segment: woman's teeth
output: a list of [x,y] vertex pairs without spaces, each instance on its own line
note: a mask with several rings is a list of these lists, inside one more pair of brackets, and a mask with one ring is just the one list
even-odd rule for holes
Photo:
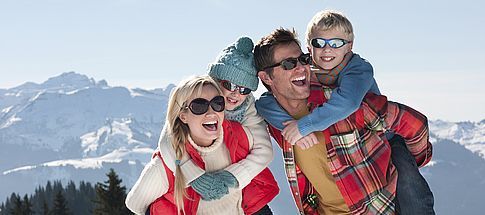
[[206,128],[208,130],[213,131],[217,130],[217,121],[212,121],[210,122],[206,122],[202,124],[204,128]]

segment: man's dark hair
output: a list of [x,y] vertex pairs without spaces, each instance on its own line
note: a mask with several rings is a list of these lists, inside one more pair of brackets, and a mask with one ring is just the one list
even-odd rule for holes
[[[261,38],[255,46],[254,51],[254,59],[256,68],[258,72],[269,66],[273,65],[277,62],[274,62],[274,50],[277,46],[282,45],[288,45],[292,43],[297,44],[300,48],[300,44],[297,38],[297,35],[294,29],[290,29],[292,30],[282,28],[278,28],[265,37]],[[264,70],[272,79],[273,68],[269,68]],[[263,81],[263,85],[269,90],[271,89],[267,86]]]

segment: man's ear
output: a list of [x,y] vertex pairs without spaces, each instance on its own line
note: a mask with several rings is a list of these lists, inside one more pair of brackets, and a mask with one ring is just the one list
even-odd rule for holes
[[183,123],[187,124],[188,120],[188,117],[186,112],[180,112],[179,117],[179,118]]
[[258,76],[262,82],[269,86],[273,85],[272,84],[272,80],[268,73],[265,71],[259,71],[258,74]]

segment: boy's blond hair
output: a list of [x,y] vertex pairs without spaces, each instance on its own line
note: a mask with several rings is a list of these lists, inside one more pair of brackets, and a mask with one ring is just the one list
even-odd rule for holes
[[[354,37],[353,28],[351,23],[343,13],[337,11],[329,10],[324,10],[317,13],[308,24],[307,28],[306,37],[307,45],[311,47],[311,39],[313,39],[313,35],[318,31],[325,31],[335,29],[348,35],[348,41],[353,41]],[[330,37],[325,39],[331,39]]]

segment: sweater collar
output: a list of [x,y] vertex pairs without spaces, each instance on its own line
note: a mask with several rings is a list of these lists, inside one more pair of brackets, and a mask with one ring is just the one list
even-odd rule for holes
[[186,147],[190,146],[188,145],[192,146],[193,149],[199,152],[199,154],[205,153],[209,153],[213,151],[219,147],[222,144],[223,140],[223,134],[222,125],[221,127],[221,131],[219,137],[216,139],[214,141],[211,145],[206,147],[197,145],[193,140],[189,134],[188,139],[188,143],[190,144],[186,144]]
[[202,153],[208,153],[215,150],[216,149],[221,146],[222,143],[224,138],[223,129],[222,130],[219,137],[215,140],[213,144],[207,147],[205,147],[199,146],[195,144],[189,134],[188,139],[188,140],[185,145],[187,153],[194,162],[200,167],[205,169],[205,165],[203,160],[201,156],[199,155]]

